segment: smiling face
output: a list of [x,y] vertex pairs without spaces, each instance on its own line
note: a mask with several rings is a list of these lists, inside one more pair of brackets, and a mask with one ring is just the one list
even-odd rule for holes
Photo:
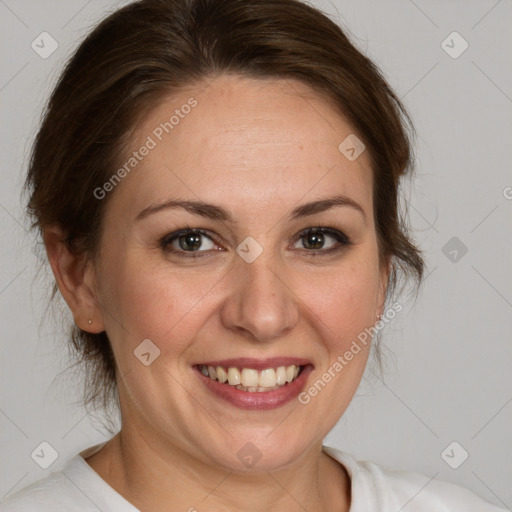
[[[131,151],[145,145],[154,146],[116,186],[106,208],[99,254],[95,267],[96,291],[104,326],[111,341],[119,371],[119,386],[124,428],[135,430],[151,443],[165,445],[205,463],[242,471],[248,468],[237,454],[250,441],[261,454],[258,470],[288,466],[313,446],[317,447],[348,406],[364,373],[369,347],[365,345],[306,405],[297,399],[300,392],[307,391],[347,351],[363,330],[373,325],[382,310],[387,273],[379,264],[372,200],[372,174],[367,151],[351,162],[337,148],[354,131],[336,111],[304,84],[282,80],[255,80],[221,75],[211,85],[187,89],[161,103],[139,126]],[[205,377],[209,365],[215,369],[213,376],[222,379],[226,370],[227,384]],[[160,127],[177,111],[171,132]],[[238,373],[251,390],[236,390]],[[274,387],[277,369],[277,390],[258,392],[256,386]],[[302,369],[296,380],[283,384],[294,376],[294,363]],[[181,109],[193,97],[197,105]],[[172,202],[189,202],[182,207]],[[202,230],[191,234],[186,229]]]

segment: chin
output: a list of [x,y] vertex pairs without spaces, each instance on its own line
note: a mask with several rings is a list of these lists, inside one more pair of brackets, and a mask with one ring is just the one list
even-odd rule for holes
[[[301,458],[316,442],[312,439],[306,439],[306,432],[302,433],[295,428],[292,433],[287,429],[278,426],[263,430],[254,430],[230,437],[228,444],[222,442],[212,450],[212,446],[206,451],[211,461],[229,471],[244,473],[272,472],[283,469],[291,465]],[[321,440],[317,444],[321,448]]]

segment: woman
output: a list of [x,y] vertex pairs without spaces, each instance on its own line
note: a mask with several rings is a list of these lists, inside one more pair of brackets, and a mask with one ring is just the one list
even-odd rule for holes
[[57,286],[75,318],[72,339],[89,371],[86,403],[108,405],[119,401],[123,427],[112,439],[74,457],[60,471],[6,499],[0,510],[202,511],[219,510],[398,511],[410,503],[411,510],[499,510],[463,488],[414,473],[392,471],[323,446],[322,441],[348,407],[368,361],[372,335],[400,304],[391,301],[399,277],[410,275],[420,283],[424,266],[420,253],[407,236],[397,208],[399,182],[410,167],[411,152],[406,132],[407,113],[373,64],[353,47],[339,28],[318,11],[295,0],[141,0],[113,13],[88,36],[70,61],[54,91],[35,144],[27,180],[30,197],[29,210],[41,232]]

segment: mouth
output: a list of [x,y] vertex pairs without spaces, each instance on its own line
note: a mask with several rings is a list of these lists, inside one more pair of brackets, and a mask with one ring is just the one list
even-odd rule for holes
[[304,365],[295,365],[281,366],[274,368],[269,368],[259,371],[253,368],[244,368],[215,366],[201,364],[197,366],[202,375],[220,383],[232,386],[241,391],[250,392],[266,392],[278,389],[294,381],[301,373],[305,367]]
[[194,369],[208,390],[221,399],[243,409],[262,410],[273,409],[287,403],[298,395],[304,387],[309,374],[313,370],[313,366],[309,361],[295,358],[275,358],[266,360],[244,359],[206,362],[194,365]]

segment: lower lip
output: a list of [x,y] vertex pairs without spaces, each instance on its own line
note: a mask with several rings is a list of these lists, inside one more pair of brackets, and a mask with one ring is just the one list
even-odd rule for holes
[[289,402],[298,396],[303,389],[309,374],[313,369],[312,365],[307,365],[295,380],[275,390],[263,392],[253,392],[240,390],[233,386],[212,379],[202,374],[196,365],[194,368],[199,377],[208,389],[220,398],[239,408],[247,410],[268,410],[275,409]]

